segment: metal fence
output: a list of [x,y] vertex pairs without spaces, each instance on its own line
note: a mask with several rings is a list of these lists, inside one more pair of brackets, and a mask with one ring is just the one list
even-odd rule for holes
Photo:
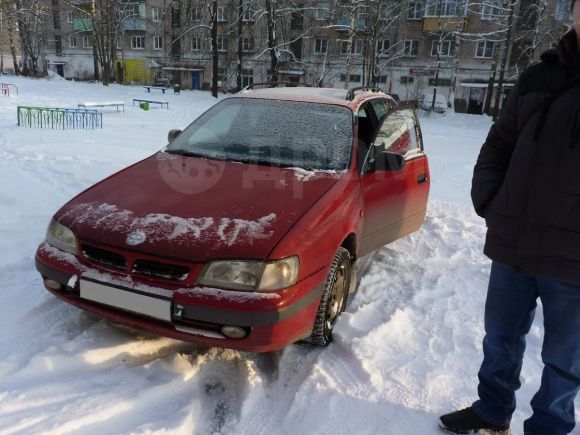
[[60,108],[17,106],[17,121],[18,126],[54,129],[97,129],[102,128],[102,113],[92,109],[74,109]]

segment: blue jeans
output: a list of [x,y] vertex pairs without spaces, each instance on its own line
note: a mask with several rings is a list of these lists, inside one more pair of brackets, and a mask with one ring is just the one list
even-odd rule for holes
[[535,312],[537,297],[542,301],[545,331],[542,355],[544,366],[540,388],[532,400],[533,415],[523,423],[525,435],[557,435],[570,433],[575,426],[574,399],[580,387],[580,285],[572,284],[549,278],[523,275],[495,261],[492,265],[485,309],[485,336],[483,342],[484,359],[478,375],[480,383],[478,388],[479,400],[473,404],[474,410],[485,420],[498,425],[508,424],[516,407],[515,392],[521,385],[519,379],[526,342],[525,337],[531,327]]

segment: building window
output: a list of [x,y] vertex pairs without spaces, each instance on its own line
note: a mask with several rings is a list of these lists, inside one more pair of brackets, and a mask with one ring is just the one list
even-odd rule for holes
[[163,48],[163,37],[161,36],[154,36],[153,40],[154,44],[154,49],[157,50],[162,50]]
[[317,54],[327,54],[328,50],[328,40],[326,39],[317,39],[315,40],[315,44],[314,53]]
[[293,11],[291,15],[291,30],[303,30],[304,18],[302,11]]
[[406,56],[417,56],[418,54],[418,49],[419,41],[417,40],[405,40],[404,43],[404,50],[403,54]]
[[125,6],[124,13],[125,17],[129,19],[139,18],[143,18],[141,15],[140,10],[139,3],[135,3],[131,4],[130,3]]
[[223,52],[227,51],[227,42],[228,42],[226,37],[219,37],[218,35],[217,40],[217,45],[218,51]]
[[381,84],[386,84],[388,79],[388,76],[386,75],[379,75],[377,78],[377,82]]
[[[361,75],[357,74],[351,74],[349,77],[349,82],[360,82],[361,80]],[[340,81],[345,82],[346,82],[346,74],[341,74],[340,77]]]
[[414,83],[414,77],[412,76],[401,76],[400,81],[401,84],[410,84]]
[[423,18],[425,11],[424,3],[423,2],[411,1],[413,2],[409,2],[409,6],[407,18],[409,20],[419,20]]
[[257,13],[257,8],[255,4],[247,4],[243,6],[243,8],[242,21],[247,22],[253,21],[255,20],[255,16]]
[[329,20],[331,15],[330,12],[330,4],[326,2],[322,3],[321,3],[316,6],[316,20],[322,21]]
[[425,12],[425,17],[449,17],[457,15],[457,4],[456,0],[427,0],[427,4]]
[[225,7],[222,6],[217,8],[217,21],[220,22],[225,22],[227,21],[225,11]]
[[[437,80],[437,86],[442,87],[450,87],[451,85],[451,79],[440,78],[438,79]],[[435,86],[436,81],[435,78],[430,78],[428,81],[428,85],[431,86]]]
[[492,20],[498,18],[501,14],[501,8],[500,10],[501,5],[498,0],[484,0],[482,7],[481,20]]
[[197,51],[201,50],[201,43],[200,38],[196,37],[192,38],[192,51]]
[[57,56],[62,56],[63,52],[63,50],[62,37],[57,35],[56,37],[55,35],[55,51]]
[[478,58],[490,58],[492,57],[494,52],[495,44],[493,41],[478,41],[477,44],[476,53],[475,57]]
[[69,35],[69,47],[71,48],[75,48],[77,47],[77,43],[76,36],[74,35]]
[[73,22],[73,13],[72,11],[68,11],[67,14],[67,23],[72,24]]
[[[358,55],[362,54],[363,48],[363,41],[359,39],[356,39],[352,41],[351,52],[353,54]],[[340,54],[343,55],[347,55],[348,53],[348,41],[341,41],[340,50]]]
[[390,40],[386,39],[381,40],[377,41],[377,53],[380,55],[386,55],[386,54],[390,47]]
[[254,50],[254,42],[253,38],[248,38],[244,37],[243,39],[242,37],[242,51],[246,52],[250,52]]
[[157,22],[161,21],[161,8],[159,7],[153,7],[152,10],[152,21]]
[[290,43],[290,51],[292,52],[294,60],[300,61],[302,58],[302,39],[300,38]]
[[82,37],[83,43],[83,48],[92,48],[93,44],[91,35],[83,35],[83,39]]
[[131,39],[131,48],[134,49],[144,49],[145,47],[145,37],[143,36],[132,36]]
[[242,69],[242,77],[241,75],[242,81],[242,88],[244,88],[248,86],[253,84],[253,70],[251,69]]
[[456,40],[445,40],[441,41],[437,40],[432,40],[431,56],[437,57],[437,52],[440,44],[439,56],[443,57],[450,57],[454,55],[455,48],[456,44]]
[[193,21],[197,21],[201,20],[201,16],[200,9],[199,7],[194,7],[191,11],[191,20]]
[[122,48],[121,41],[121,37],[117,37],[116,45],[116,49],[119,50],[123,49]]

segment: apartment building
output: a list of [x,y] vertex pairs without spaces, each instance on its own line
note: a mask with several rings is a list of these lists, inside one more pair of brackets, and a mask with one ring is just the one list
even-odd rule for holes
[[[487,87],[493,63],[502,60],[498,49],[506,38],[506,11],[500,0],[407,0],[376,2],[352,1],[329,1],[277,2],[220,0],[216,15],[219,83],[221,88],[235,88],[240,64],[242,86],[270,80],[272,76],[272,50],[276,55],[278,80],[339,88],[372,83],[382,89],[399,95],[402,100],[418,100],[422,94],[431,94],[436,81],[439,93],[448,98],[455,96],[456,111],[481,113],[487,98]],[[182,88],[209,89],[212,77],[212,49],[213,2],[189,0],[126,0],[119,7],[120,30],[117,44],[115,76],[126,83],[151,83],[162,79],[181,84]],[[47,67],[66,78],[93,79],[96,67],[91,19],[82,10],[96,0],[51,0],[52,20],[48,24],[46,54]],[[509,46],[509,69],[506,76],[512,78],[558,39],[571,22],[566,0],[548,0],[546,5],[536,0],[520,0],[515,9],[512,42]],[[275,13],[269,13],[268,4],[275,4]]]

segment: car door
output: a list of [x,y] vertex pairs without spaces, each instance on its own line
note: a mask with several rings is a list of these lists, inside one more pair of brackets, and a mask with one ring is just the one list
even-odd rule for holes
[[[362,255],[387,244],[419,229],[424,220],[429,189],[429,174],[427,158],[424,151],[421,133],[416,113],[413,108],[403,106],[389,110],[380,121],[369,150],[360,170],[360,184],[363,201],[363,209],[364,219],[360,249]],[[381,159],[385,151],[395,158],[390,161],[403,163],[402,168],[397,168],[395,163],[383,168],[377,167],[376,162]]]

